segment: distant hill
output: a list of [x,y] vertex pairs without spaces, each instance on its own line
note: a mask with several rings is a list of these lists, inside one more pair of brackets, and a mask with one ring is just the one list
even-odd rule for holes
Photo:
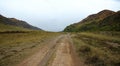
[[24,29],[37,30],[41,30],[41,29],[33,26],[24,21],[13,18],[7,18],[1,15],[0,16],[0,28],[3,28],[0,30],[4,30],[4,28],[10,30],[8,29],[12,30],[16,29],[20,30],[18,29]]
[[120,11],[116,12],[108,10],[102,10],[104,11],[100,11],[99,13],[91,15],[79,22],[74,24],[72,24],[68,26],[63,30],[67,32],[72,32],[87,31],[120,31]]

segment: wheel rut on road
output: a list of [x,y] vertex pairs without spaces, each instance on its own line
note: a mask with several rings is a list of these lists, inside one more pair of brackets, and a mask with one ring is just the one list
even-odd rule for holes
[[40,52],[38,52],[30,57],[24,60],[24,61],[17,65],[18,66],[76,66],[75,60],[73,56],[74,56],[73,50],[74,51],[72,48],[73,47],[72,45],[72,41],[70,37],[70,35],[62,35],[58,37],[57,37],[53,40],[49,42],[46,42],[48,43],[44,45],[46,46],[41,47],[39,51]]
[[68,38],[69,37],[65,36],[64,37],[59,44],[59,46],[58,46],[56,51],[54,60],[53,61],[50,66],[74,66],[73,60],[71,55],[71,51],[69,41],[68,43]]

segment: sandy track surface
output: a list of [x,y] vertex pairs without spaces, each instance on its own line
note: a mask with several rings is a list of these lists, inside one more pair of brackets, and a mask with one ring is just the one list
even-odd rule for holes
[[51,54],[52,56],[51,52],[54,51],[54,47],[56,46],[56,42],[63,36],[60,36],[58,37],[52,41],[48,42],[46,42],[48,43],[44,45],[46,46],[44,46],[41,48],[40,48],[39,52],[38,52],[32,56],[25,60],[16,66],[44,66],[48,60],[48,59],[50,56]]
[[58,37],[57,36],[54,40],[47,42],[47,44],[45,46],[41,47],[41,49],[37,53],[25,60],[16,66],[85,66],[79,62],[80,61],[75,59],[79,57],[76,57],[75,53],[75,49],[73,49],[73,46],[72,41],[69,35],[62,35]]
[[66,40],[68,40],[67,36],[64,36],[64,37],[61,41],[57,49],[56,54],[56,55],[51,66],[73,66],[74,64],[73,65],[73,60],[71,54],[70,45],[68,41]]

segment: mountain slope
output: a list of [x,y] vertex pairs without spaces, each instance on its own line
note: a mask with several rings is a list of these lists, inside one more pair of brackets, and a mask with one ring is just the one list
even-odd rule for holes
[[105,30],[110,31],[110,30],[115,31],[120,31],[120,11],[119,11],[114,14],[102,20],[99,25],[100,25],[101,29],[101,30]]
[[[119,31],[120,30],[119,26],[120,26],[119,22],[120,24],[120,17],[118,16],[120,16],[119,12],[116,12],[108,10],[104,10],[96,14],[91,15],[79,22],[74,24],[70,24],[72,25],[66,27],[64,30],[64,31],[68,32],[72,32],[87,31]],[[107,27],[109,26],[114,26],[112,27]]]
[[5,27],[5,25],[9,27],[7,28],[12,27],[17,28],[15,27],[20,28],[21,28],[24,29],[22,28],[28,29],[37,30],[41,30],[41,29],[33,26],[24,21],[18,20],[14,18],[7,18],[1,15],[0,16],[0,23],[3,27],[3,24]]
[[80,23],[83,22],[92,21],[101,20],[107,17],[107,16],[111,16],[109,15],[116,13],[113,11],[108,10],[104,10],[102,11],[98,12],[100,13],[90,15],[86,18],[81,21]]
[[30,29],[27,29],[19,27],[9,25],[1,24],[0,22],[0,32],[9,31],[28,31]]

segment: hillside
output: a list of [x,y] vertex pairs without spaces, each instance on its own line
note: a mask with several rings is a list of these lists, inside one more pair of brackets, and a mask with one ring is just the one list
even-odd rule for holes
[[119,29],[120,25],[120,12],[119,11],[117,12],[112,11],[108,10],[104,10],[96,14],[91,15],[79,22],[74,24],[70,24],[72,25],[66,27],[64,30],[64,31],[68,32],[72,32],[87,31],[120,31],[120,27]]
[[0,16],[0,28],[3,28],[0,30],[5,30],[3,29],[10,30],[8,29],[13,30],[19,29],[17,30],[21,29],[19,30],[24,29],[28,29],[37,30],[41,30],[41,29],[33,26],[24,21],[13,18],[7,18],[1,15]]
[[28,31],[30,29],[27,29],[19,27],[9,25],[1,24],[0,22],[0,32],[9,31],[26,31],[27,30]]

